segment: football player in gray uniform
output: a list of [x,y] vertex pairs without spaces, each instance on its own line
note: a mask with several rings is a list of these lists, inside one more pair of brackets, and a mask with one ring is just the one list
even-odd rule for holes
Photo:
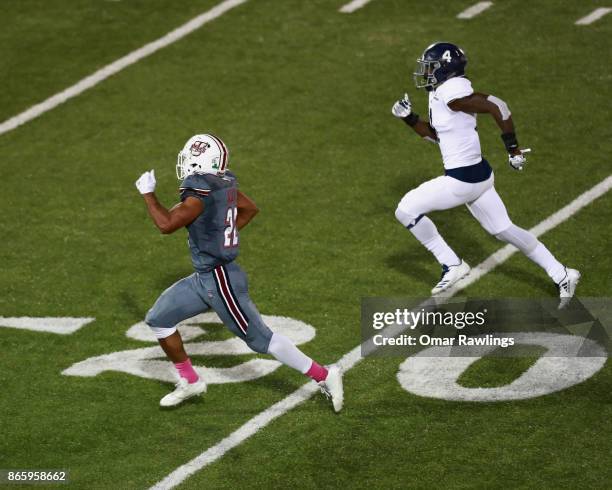
[[445,169],[444,175],[425,182],[405,195],[397,206],[395,216],[436,258],[442,267],[442,276],[431,292],[435,295],[446,291],[470,272],[470,266],[454,252],[439,233],[435,225],[426,215],[431,211],[449,209],[465,204],[471,213],[490,234],[502,241],[512,244],[543,269],[558,287],[561,309],[569,302],[580,279],[579,271],[567,267],[557,260],[544,244],[530,232],[519,227],[510,220],[506,208],[494,186],[494,172],[482,155],[476,124],[477,113],[491,114],[501,131],[501,138],[508,153],[508,162],[513,169],[522,170],[526,162],[525,154],[530,149],[520,149],[515,133],[511,113],[506,103],[496,96],[475,92],[469,79],[465,77],[466,55],[457,45],[440,41],[429,46],[417,61],[417,70],[414,75],[417,88],[426,88],[429,96],[429,120],[424,120],[412,111],[411,103],[407,95],[393,104],[392,113],[408,125],[420,136],[439,145]]
[[340,411],[343,403],[342,370],[337,366],[324,367],[305,355],[286,336],[270,331],[249,296],[246,275],[235,262],[239,249],[239,231],[251,221],[258,211],[254,202],[245,194],[239,190],[236,176],[228,170],[228,151],[222,140],[212,134],[198,134],[189,139],[178,155],[177,176],[182,182],[180,188],[180,202],[168,210],[158,200],[154,192],[156,182],[153,170],[144,173],[135,184],[143,197],[150,216],[162,234],[170,234],[184,227],[188,230],[190,251],[195,272],[177,282],[161,294],[144,319],[156,336],[163,350],[176,367],[179,379],[175,390],[161,399],[160,404],[165,407],[177,405],[186,399],[206,392],[206,382],[198,375],[185,351],[181,337],[176,327],[179,322],[211,309],[215,311],[226,326],[255,352],[271,354],[279,361],[307,375],[319,384],[322,391],[331,400],[335,411]]

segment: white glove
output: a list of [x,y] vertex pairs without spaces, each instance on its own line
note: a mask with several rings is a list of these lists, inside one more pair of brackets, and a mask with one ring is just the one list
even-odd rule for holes
[[411,108],[411,103],[409,97],[407,93],[405,93],[403,99],[399,100],[393,105],[392,110],[392,114],[396,117],[400,118],[404,118],[410,115],[412,111]]
[[154,192],[156,185],[156,181],[154,173],[154,170],[151,170],[142,174],[139,179],[135,183],[136,187],[141,194],[145,194]]
[[532,151],[529,149],[521,149],[520,154],[514,155],[509,155],[509,165],[516,170],[522,170],[524,165],[528,162],[524,154]]

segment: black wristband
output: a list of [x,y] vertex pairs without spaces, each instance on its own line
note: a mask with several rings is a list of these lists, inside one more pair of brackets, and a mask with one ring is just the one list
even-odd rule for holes
[[501,137],[504,143],[506,149],[508,153],[510,153],[518,148],[518,142],[516,136],[514,132],[510,132],[508,133],[502,133]]
[[411,112],[409,115],[401,119],[406,123],[406,124],[412,127],[416,125],[419,120],[419,118],[418,114]]

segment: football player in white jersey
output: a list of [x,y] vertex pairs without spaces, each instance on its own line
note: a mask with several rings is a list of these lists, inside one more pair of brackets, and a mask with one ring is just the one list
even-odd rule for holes
[[449,209],[465,204],[473,215],[488,232],[500,240],[513,244],[529,258],[544,269],[558,287],[560,296],[560,308],[564,307],[574,294],[580,275],[579,271],[563,266],[533,234],[513,224],[501,199],[494,187],[494,176],[491,166],[482,156],[479,138],[476,127],[476,113],[489,113],[502,131],[501,137],[509,155],[509,165],[516,170],[522,170],[529,150],[519,148],[510,111],[506,103],[496,96],[475,92],[469,79],[465,77],[466,55],[457,45],[440,41],[428,47],[417,61],[417,68],[414,77],[417,88],[425,88],[429,94],[429,121],[424,120],[412,111],[408,94],[392,106],[392,114],[401,119],[422,137],[439,145],[444,163],[445,175],[429,180],[406,194],[398,204],[395,216],[435,257],[442,266],[442,277],[432,290],[432,294],[442,293],[470,272],[470,266],[454,252],[441,236],[433,222],[425,215],[431,211]]

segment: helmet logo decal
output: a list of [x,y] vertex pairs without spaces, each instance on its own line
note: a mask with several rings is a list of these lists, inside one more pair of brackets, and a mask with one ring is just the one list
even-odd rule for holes
[[205,152],[211,146],[209,143],[201,141],[195,141],[192,145],[190,149],[190,151],[191,155],[195,156],[199,156]]

